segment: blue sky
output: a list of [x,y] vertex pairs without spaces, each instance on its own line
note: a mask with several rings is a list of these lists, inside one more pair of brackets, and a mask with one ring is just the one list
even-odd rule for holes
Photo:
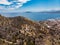
[[0,12],[17,12],[30,11],[37,11],[35,12],[41,11],[45,11],[56,10],[60,10],[60,0],[1,0],[0,3]]

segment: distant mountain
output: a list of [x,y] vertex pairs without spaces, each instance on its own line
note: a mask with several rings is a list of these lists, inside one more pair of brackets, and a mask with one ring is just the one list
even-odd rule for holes
[[24,13],[33,13],[31,11],[27,11]]
[[43,13],[60,13],[60,11],[42,11],[44,12],[40,12]]
[[5,17],[0,15],[0,45],[60,45],[60,20],[50,19],[49,20],[36,22],[28,19],[24,17],[19,16],[15,17]]
[[60,9],[59,11],[51,10],[53,11],[48,11],[36,12],[27,11],[24,13],[60,13]]

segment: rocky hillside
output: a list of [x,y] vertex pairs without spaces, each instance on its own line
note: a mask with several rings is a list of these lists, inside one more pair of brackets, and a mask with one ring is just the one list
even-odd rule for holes
[[0,15],[0,45],[60,45],[60,20],[56,20],[52,19],[44,21],[36,22],[30,20],[24,17],[19,16],[15,17],[5,17]]

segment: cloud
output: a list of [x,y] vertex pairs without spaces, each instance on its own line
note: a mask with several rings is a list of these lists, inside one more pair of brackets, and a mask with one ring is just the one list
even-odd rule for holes
[[27,3],[27,2],[31,0],[0,0],[0,9],[15,9],[20,7],[24,5],[23,4]]
[[0,4],[8,5],[12,4],[6,0],[0,0]]

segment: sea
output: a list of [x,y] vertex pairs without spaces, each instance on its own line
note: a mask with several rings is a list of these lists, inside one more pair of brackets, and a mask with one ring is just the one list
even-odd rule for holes
[[51,19],[58,19],[56,18],[60,19],[60,13],[46,13],[34,12],[17,12],[19,13],[13,12],[15,13],[2,13],[3,16],[10,17],[22,16],[27,18],[31,20],[37,21],[41,21]]

